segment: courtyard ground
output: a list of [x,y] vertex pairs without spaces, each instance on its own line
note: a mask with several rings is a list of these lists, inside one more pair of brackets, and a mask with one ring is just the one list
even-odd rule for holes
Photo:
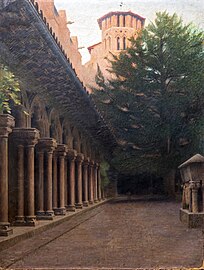
[[201,266],[202,256],[202,235],[200,229],[189,229],[179,221],[179,210],[180,204],[172,201],[120,201],[110,202],[63,223],[58,226],[19,243],[5,250],[0,253],[0,267],[19,268],[57,268],[80,267],[135,268],[140,267],[144,268],[159,267],[197,267]]

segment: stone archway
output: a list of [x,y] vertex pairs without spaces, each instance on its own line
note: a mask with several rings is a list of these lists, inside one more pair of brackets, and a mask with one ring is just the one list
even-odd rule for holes
[[49,125],[48,116],[45,105],[37,95],[32,99],[30,107],[31,123],[31,127],[34,128],[38,129],[40,132],[40,134],[41,138],[45,137],[49,137]]
[[54,138],[57,142],[61,144],[63,140],[62,137],[63,132],[62,127],[60,120],[60,119],[59,115],[55,109],[51,110],[51,111],[49,115],[49,119],[50,127],[49,134],[50,136],[48,137]]

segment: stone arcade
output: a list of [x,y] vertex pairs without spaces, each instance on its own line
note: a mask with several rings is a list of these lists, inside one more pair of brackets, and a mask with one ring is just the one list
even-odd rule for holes
[[35,226],[36,220],[41,219],[53,220],[54,215],[65,215],[67,211],[73,211],[77,208],[86,207],[101,200],[104,192],[101,187],[100,170],[100,162],[104,160],[107,152],[111,151],[115,141],[109,129],[97,110],[91,98],[77,76],[60,42],[38,7],[36,1],[24,0],[8,0],[1,2],[0,9],[1,14],[0,25],[0,51],[1,61],[8,66],[21,81],[22,95],[22,106],[13,107],[12,115],[0,115],[0,235],[6,236],[13,232],[9,227],[10,222],[16,226]]

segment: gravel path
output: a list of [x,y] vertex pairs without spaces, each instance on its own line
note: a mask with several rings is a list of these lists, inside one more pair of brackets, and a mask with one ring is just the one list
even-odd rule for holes
[[115,267],[132,268],[141,267],[145,268],[156,267],[200,267],[202,259],[202,243],[201,230],[197,229],[189,229],[179,221],[179,204],[174,202],[162,201],[152,201],[124,202],[120,202],[110,203],[92,210],[41,234],[19,243],[12,247],[0,253],[0,267],[21,268],[44,268],[48,267],[57,268],[80,267]]

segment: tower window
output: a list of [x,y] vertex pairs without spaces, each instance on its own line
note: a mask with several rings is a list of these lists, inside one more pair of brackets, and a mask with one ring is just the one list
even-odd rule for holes
[[118,14],[117,19],[117,27],[121,26],[120,25],[120,16]]
[[117,37],[117,50],[120,50],[120,39],[121,38]]
[[123,49],[126,50],[126,37],[123,37]]
[[126,25],[126,16],[124,14],[123,19],[123,27],[127,26]]

